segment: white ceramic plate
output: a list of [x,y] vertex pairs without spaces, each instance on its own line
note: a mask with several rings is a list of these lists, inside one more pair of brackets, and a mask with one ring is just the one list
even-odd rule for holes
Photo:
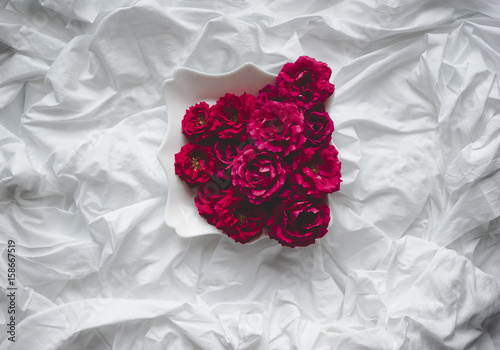
[[236,70],[223,74],[214,75],[202,73],[186,68],[182,68],[176,71],[171,80],[166,80],[163,85],[163,90],[168,112],[168,125],[166,137],[158,151],[157,156],[166,174],[168,183],[168,195],[165,213],[165,221],[167,225],[173,228],[180,237],[192,237],[209,234],[223,234],[222,232],[206,222],[204,218],[200,216],[194,203],[195,192],[188,187],[174,172],[175,155],[187,141],[181,131],[181,123],[186,110],[191,106],[203,100],[211,105],[228,92],[239,95],[245,92],[257,96],[259,90],[268,84],[274,83],[276,76],[261,70],[252,63],[247,63]]

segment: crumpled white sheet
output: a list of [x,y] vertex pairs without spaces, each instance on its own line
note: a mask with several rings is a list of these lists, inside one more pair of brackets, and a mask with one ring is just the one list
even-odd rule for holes
[[[500,7],[496,0],[468,1],[373,0],[369,1],[245,1],[115,0],[111,1],[0,0],[0,233],[2,254],[0,280],[0,349],[469,349],[492,350],[500,348],[500,85]],[[331,113],[335,126],[334,141],[340,151],[344,180],[340,191],[330,197],[335,223],[326,237],[310,247],[289,249],[265,239],[247,247],[217,235],[183,240],[162,222],[168,185],[155,154],[166,132],[167,118],[160,84],[179,67],[188,67],[204,72],[227,72],[249,61],[273,73],[303,53],[328,63],[334,72],[332,79],[337,88]],[[16,240],[17,256],[16,343],[7,340],[7,240]]]

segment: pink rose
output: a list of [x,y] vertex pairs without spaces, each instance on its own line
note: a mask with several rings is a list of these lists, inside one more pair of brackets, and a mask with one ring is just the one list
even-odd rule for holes
[[213,118],[211,114],[209,105],[205,102],[201,102],[189,108],[183,118],[182,123],[182,131],[190,141],[199,141],[211,136],[215,129],[216,125]]
[[335,88],[329,81],[332,72],[330,68],[324,63],[306,56],[300,56],[295,63],[289,63],[285,64],[279,73],[276,81],[279,91],[279,96],[283,98],[288,99],[296,103],[299,108],[307,108],[320,103],[324,103],[328,97],[332,95]]
[[305,135],[310,144],[314,146],[325,145],[329,144],[331,140],[333,131],[334,131],[334,126],[333,122],[328,114],[325,110],[323,106],[318,106],[318,107],[305,111]]
[[302,133],[304,128],[304,117],[294,104],[284,103],[273,101],[268,101],[259,109],[254,112],[248,123],[247,129],[249,134],[255,141],[255,145],[261,150],[267,150],[273,152],[283,152],[285,157],[291,152],[301,147],[304,143],[306,139]]
[[214,173],[216,165],[215,159],[212,153],[212,149],[209,147],[193,143],[190,142],[182,147],[179,153],[175,154],[175,173],[191,187],[195,187],[207,182]]
[[219,212],[219,219],[215,226],[237,242],[246,243],[261,234],[266,219],[265,212],[262,207],[251,203],[232,188],[218,201],[217,205]]
[[245,93],[241,96],[237,96],[231,93],[227,93],[217,101],[215,105],[211,107],[211,112],[218,124],[217,129],[217,137],[222,139],[231,138],[237,138],[246,130],[246,126],[251,114],[258,107],[258,103],[256,97]]
[[292,167],[292,188],[314,198],[321,198],[324,194],[332,193],[339,190],[341,179],[341,164],[337,157],[338,153],[337,149],[332,144],[325,147],[313,148],[304,148],[294,160]]
[[272,198],[281,188],[285,182],[287,173],[281,162],[279,155],[264,151],[259,151],[258,148],[252,145],[247,145],[234,159],[232,165],[232,183],[242,194],[246,195],[251,203],[259,204]]
[[267,221],[269,228],[269,234],[270,238],[277,240],[281,245],[291,247],[302,246],[306,246],[314,243],[316,239],[323,237],[327,233],[327,229],[330,219],[330,212],[328,206],[323,203],[310,201],[289,191],[284,191],[280,197],[284,200],[276,206],[272,214]]

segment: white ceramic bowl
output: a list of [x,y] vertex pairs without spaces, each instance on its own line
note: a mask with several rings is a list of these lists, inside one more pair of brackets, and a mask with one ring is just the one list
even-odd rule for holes
[[[168,115],[168,126],[166,136],[157,153],[157,157],[167,175],[168,189],[168,194],[165,212],[165,221],[167,225],[173,228],[180,237],[193,237],[210,234],[217,234],[226,235],[221,231],[207,223],[206,219],[200,216],[194,202],[197,190],[189,188],[175,173],[175,155],[187,141],[181,130],[181,123],[187,109],[200,101],[204,101],[211,105],[228,92],[239,95],[245,92],[257,96],[259,90],[268,84],[273,84],[277,76],[264,71],[251,63],[246,63],[236,70],[222,74],[207,74],[184,68],[175,71],[172,79],[163,82],[163,91],[166,103]],[[326,111],[330,110],[332,97],[325,102]],[[262,236],[250,242],[251,243],[267,236],[267,228],[265,228]],[[332,224],[334,215],[330,215],[329,228]]]
[[224,74],[207,74],[184,68],[179,69],[174,73],[173,78],[164,82],[163,89],[168,115],[168,125],[166,137],[158,151],[157,157],[166,174],[168,183],[168,195],[165,213],[165,221],[167,225],[175,229],[176,233],[182,237],[192,237],[209,234],[224,234],[219,230],[207,223],[205,219],[199,215],[194,203],[196,192],[188,187],[174,172],[175,155],[187,141],[181,131],[181,123],[186,110],[191,106],[203,100],[211,105],[228,92],[239,95],[245,92],[257,96],[259,90],[268,84],[274,83],[276,76],[261,70],[252,63],[247,63],[235,70]]

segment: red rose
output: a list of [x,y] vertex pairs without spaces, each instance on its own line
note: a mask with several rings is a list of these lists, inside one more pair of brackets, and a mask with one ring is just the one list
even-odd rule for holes
[[238,150],[242,149],[246,144],[243,139],[221,139],[214,142],[214,152],[217,162],[217,176],[221,178],[230,178],[231,174],[231,166],[234,159],[238,153]]
[[294,160],[292,167],[292,186],[294,190],[300,191],[310,196],[317,198],[321,198],[324,194],[331,193],[339,190],[341,179],[341,164],[337,157],[338,153],[337,149],[332,144],[325,147],[315,148],[304,148],[301,152]]
[[295,63],[289,63],[285,64],[279,73],[276,81],[279,91],[279,95],[285,99],[289,99],[297,104],[299,108],[307,108],[313,105],[325,102],[327,98],[333,94],[335,86],[329,82],[332,71],[325,63],[317,61],[315,59],[305,56],[300,56]]
[[217,136],[222,139],[231,138],[235,138],[242,134],[246,129],[247,122],[251,114],[258,106],[257,99],[253,96],[245,93],[241,96],[237,96],[228,92],[225,96],[221,97],[211,109],[211,113],[218,123],[217,132]]
[[272,198],[281,188],[285,182],[287,172],[282,166],[280,158],[277,154],[264,151],[259,151],[258,148],[252,145],[247,145],[232,162],[232,181],[234,186],[243,194],[248,196],[249,201],[255,204],[259,204]]
[[273,152],[283,152],[285,157],[291,152],[301,147],[304,143],[306,139],[302,133],[304,128],[304,117],[294,104],[284,103],[273,101],[269,101],[253,113],[248,123],[247,129],[249,134],[255,141],[255,145],[261,150],[267,150]]
[[307,110],[305,114],[305,135],[308,141],[314,146],[322,145],[326,145],[330,143],[334,129],[334,125],[333,122],[326,111],[323,106],[308,110]]
[[280,196],[284,201],[277,205],[273,211],[272,215],[268,217],[267,224],[269,227],[269,237],[278,241],[281,245],[290,247],[303,246],[315,243],[315,239],[323,237],[327,233],[327,229],[330,219],[330,212],[328,206],[322,203],[309,201],[298,195],[294,195],[291,191],[286,191]]
[[282,99],[279,95],[279,90],[277,86],[273,84],[269,84],[264,87],[264,88],[260,90],[258,95],[257,98],[259,105],[263,105],[267,102],[272,100],[277,101],[282,101]]
[[212,182],[209,182],[199,187],[197,196],[194,199],[195,205],[197,208],[200,216],[206,218],[208,223],[215,226],[219,219],[217,204],[220,200],[225,195],[227,191],[223,190],[216,184]]
[[215,226],[237,242],[246,243],[261,234],[265,221],[265,212],[262,207],[251,203],[236,192],[233,188],[227,192],[225,196],[220,199],[217,204],[219,212],[219,219]]
[[212,134],[215,129],[216,124],[214,121],[214,119],[210,113],[210,109],[209,105],[205,102],[201,102],[189,108],[183,118],[182,123],[182,131],[190,141],[199,141],[208,137]]
[[214,173],[216,164],[215,159],[212,153],[212,149],[209,147],[193,143],[190,142],[182,147],[179,153],[175,154],[175,173],[192,188],[202,184],[206,183]]

